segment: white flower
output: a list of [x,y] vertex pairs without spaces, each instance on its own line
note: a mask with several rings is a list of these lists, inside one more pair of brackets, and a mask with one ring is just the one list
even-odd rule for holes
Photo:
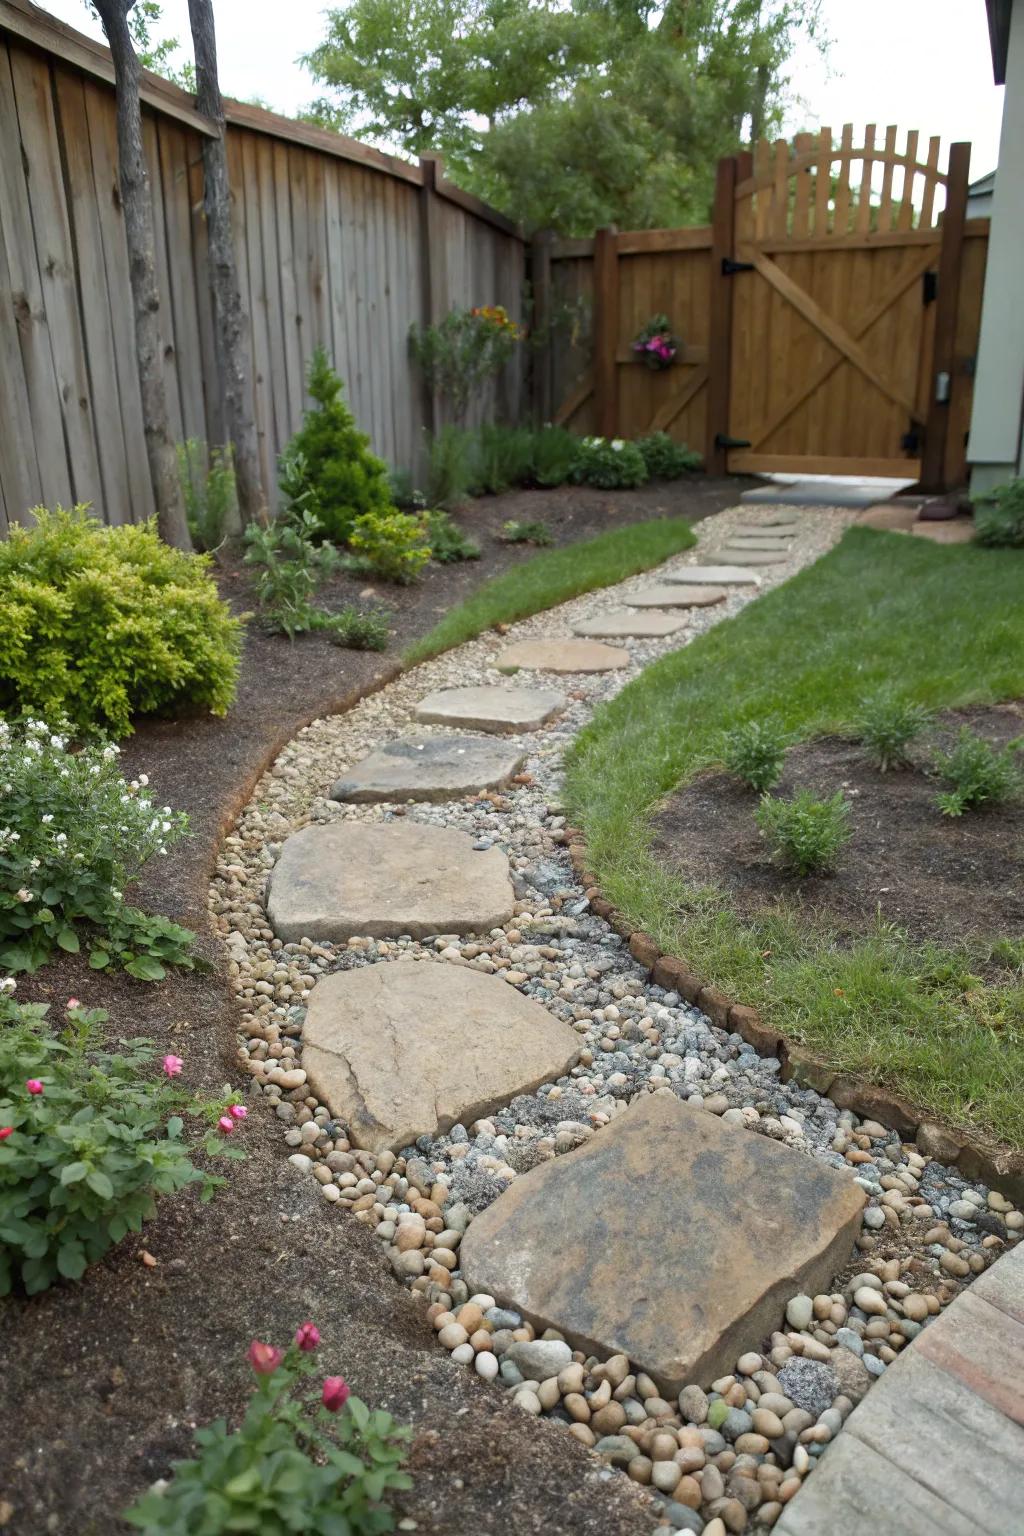
[[7,977],[0,980],[0,993],[12,993],[16,990],[17,984],[13,977]]
[[56,749],[63,749],[66,745],[66,739],[58,735],[53,735],[50,739],[50,745]]
[[34,893],[27,888],[22,887],[16,894],[17,900],[23,903],[27,903],[34,900]]
[[37,858],[32,858],[29,862],[29,866],[31,869],[35,869],[39,868],[40,864],[40,860]]
[[54,818],[52,813],[47,813],[49,814],[44,814],[41,818],[41,822],[44,824],[48,824],[53,822]]
[[67,835],[61,832],[56,834],[54,840],[57,843],[62,845],[67,842]]
[[620,439],[615,439],[611,441],[610,447],[616,452],[621,451],[625,444],[624,440]]
[[161,824],[161,828],[162,832],[168,832],[171,828],[172,824],[169,820],[164,820]]
[[149,780],[147,774],[140,774],[138,781],[140,785],[145,786],[149,785]]

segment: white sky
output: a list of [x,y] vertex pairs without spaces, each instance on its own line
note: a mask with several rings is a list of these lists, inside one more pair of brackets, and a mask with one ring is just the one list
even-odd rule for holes
[[[823,0],[823,15],[832,43],[827,64],[812,45],[801,46],[792,62],[790,131],[827,124],[837,131],[845,121],[920,129],[923,139],[939,133],[946,144],[959,138],[973,142],[972,179],[996,165],[1003,91],[993,85],[984,0]],[[284,5],[255,0],[215,0],[222,89],[226,94],[246,98],[258,95],[280,111],[293,112],[317,94],[314,85],[296,60],[322,39],[326,0],[288,0]],[[81,30],[102,34],[82,0],[49,0],[46,9]],[[189,38],[187,0],[163,0],[165,35]]]

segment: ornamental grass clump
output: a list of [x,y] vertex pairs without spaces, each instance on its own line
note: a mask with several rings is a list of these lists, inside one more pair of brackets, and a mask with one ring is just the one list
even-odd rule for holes
[[533,479],[538,486],[549,488],[560,486],[570,479],[577,458],[578,439],[565,428],[547,424],[535,433],[533,441]]
[[786,867],[801,877],[812,874],[829,872],[835,868],[839,854],[850,838],[849,805],[841,790],[828,798],[817,798],[807,789],[800,789],[788,800],[766,794],[762,798],[757,814],[758,826],[771,845],[773,855]]
[[575,482],[603,489],[620,489],[636,487],[648,479],[648,471],[642,454],[636,444],[622,439],[607,439],[600,437],[588,437],[580,440],[572,477]]
[[925,707],[888,690],[883,690],[863,700],[854,727],[858,739],[864,745],[876,767],[882,772],[905,768],[911,765],[908,749],[911,742],[933,723],[933,715]]
[[722,759],[727,769],[756,791],[763,792],[772,787],[780,778],[789,739],[788,734],[776,720],[769,718],[744,722],[725,733],[723,738]]
[[304,1322],[287,1350],[253,1339],[247,1354],[257,1382],[240,1427],[232,1432],[223,1419],[195,1433],[196,1457],[174,1463],[172,1479],[153,1486],[123,1518],[141,1531],[179,1536],[224,1536],[230,1532],[250,1532],[265,1536],[290,1536],[297,1531],[313,1536],[372,1536],[393,1530],[394,1522],[386,1495],[412,1487],[412,1478],[401,1469],[411,1431],[354,1396],[343,1376],[323,1375],[319,1359],[320,1334],[313,1322]]
[[951,750],[936,753],[932,762],[936,775],[952,787],[936,796],[936,803],[944,815],[957,818],[967,810],[1003,803],[1020,797],[1024,784],[1015,756],[1024,742],[1024,738],[1016,739],[1000,751],[968,727],[963,726]]
[[209,556],[187,554],[162,542],[153,522],[104,527],[81,505],[72,510],[35,508],[33,527],[12,524],[8,539],[0,543],[0,713],[67,717],[78,733],[104,729],[117,737],[131,734],[133,715],[192,708],[224,715],[235,697],[241,644],[241,625],[221,599],[209,572]]
[[393,513],[387,465],[370,451],[369,437],[359,429],[343,397],[343,384],[321,347],[314,350],[307,369],[307,391],[314,403],[305,412],[303,424],[282,456],[281,487],[290,508],[310,513],[315,519],[322,537],[337,544],[347,543],[360,516]]
[[0,968],[10,972],[37,971],[57,949],[76,954],[85,943],[92,969],[122,968],[141,981],[161,980],[168,964],[190,967],[193,934],[164,917],[147,914],[124,903],[124,892],[150,857],[162,854],[187,831],[187,817],[153,803],[145,774],[128,784],[118,769],[119,748],[112,744],[89,744],[73,752],[64,723],[54,727],[32,719],[15,728],[0,720]]
[[209,1156],[243,1157],[243,1150],[227,1141],[247,1112],[244,1106],[230,1101],[203,1102],[173,1085],[184,1064],[176,1054],[163,1056],[161,1077],[152,1074],[156,1053],[149,1041],[118,1042],[120,1049],[109,1048],[103,1037],[108,1014],[68,1002],[64,1029],[55,1035],[48,1025],[46,1004],[18,1004],[13,997],[14,981],[0,982],[0,1296],[20,1285],[28,1295],[41,1292],[61,1278],[76,1280],[111,1247],[154,1215],[157,1197],[199,1182],[205,1200],[225,1181],[195,1167],[192,1148],[182,1140],[183,1114],[197,1117],[208,1125],[200,1144]]

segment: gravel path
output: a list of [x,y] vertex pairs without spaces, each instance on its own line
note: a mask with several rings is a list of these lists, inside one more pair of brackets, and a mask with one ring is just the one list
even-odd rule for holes
[[[423,1295],[441,1342],[458,1361],[509,1390],[524,1412],[560,1418],[574,1435],[664,1499],[665,1523],[711,1536],[771,1526],[868,1387],[930,1318],[1022,1232],[1024,1220],[1006,1201],[810,1090],[779,1082],[780,1067],[650,980],[607,924],[593,915],[569,865],[559,800],[561,752],[593,713],[647,664],[688,641],[831,548],[855,513],[801,507],[792,551],[780,565],[758,567],[759,586],[733,587],[721,605],[693,610],[686,628],[664,639],[622,641],[630,666],[615,672],[557,680],[570,697],[562,717],[520,740],[528,753],[523,781],[508,790],[450,804],[341,805],[324,798],[334,780],[376,746],[415,729],[415,703],[436,688],[502,683],[493,661],[514,641],[569,635],[576,622],[628,604],[631,593],[695,564],[727,563],[730,531],[762,522],[769,510],[743,506],[700,526],[698,547],[659,569],[471,642],[410,672],[347,714],[315,721],[282,752],[225,841],[209,898],[213,923],[227,946],[239,1009],[240,1051],[256,1096],[275,1112],[292,1163],[319,1180],[324,1197],[376,1229],[399,1279]],[[831,1293],[790,1298],[786,1326],[726,1377],[690,1385],[670,1404],[622,1355],[604,1363],[579,1354],[554,1370],[564,1344],[533,1368],[508,1349],[532,1341],[533,1328],[486,1296],[471,1297],[458,1269],[458,1248],[467,1226],[517,1175],[590,1139],[635,1097],[664,1086],[718,1115],[847,1171],[869,1194],[857,1253]],[[496,972],[571,1026],[580,1038],[580,1062],[564,1077],[476,1122],[394,1154],[353,1151],[342,1127],[310,1094],[301,1062],[305,996],[322,975],[410,955]],[[264,910],[265,882],[286,836],[311,822],[387,822],[398,816],[468,831],[478,847],[500,846],[509,856],[517,899],[516,915],[503,927],[478,937],[283,944],[272,936]],[[526,685],[549,686],[545,674],[522,675]]]

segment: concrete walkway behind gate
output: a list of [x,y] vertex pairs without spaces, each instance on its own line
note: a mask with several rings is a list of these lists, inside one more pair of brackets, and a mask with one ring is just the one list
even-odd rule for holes
[[777,1536],[1017,1536],[1024,1534],[1024,1242],[1000,1258],[913,1341],[855,1409],[809,1481],[786,1508],[774,1529]]

